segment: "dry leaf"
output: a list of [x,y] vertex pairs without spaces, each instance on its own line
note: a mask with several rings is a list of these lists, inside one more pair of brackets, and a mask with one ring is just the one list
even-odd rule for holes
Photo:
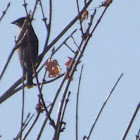
[[48,60],[46,63],[46,67],[48,72],[49,72],[48,76],[52,78],[52,77],[56,77],[57,75],[61,73],[61,69],[57,61],[58,60],[52,60],[54,61]]
[[87,10],[86,9],[82,15],[81,20],[81,21],[85,21],[83,20],[88,19],[88,14],[89,14]]
[[69,57],[68,56],[69,60],[64,64],[67,66],[67,69],[71,63],[73,58]]
[[101,3],[103,4],[98,7],[100,7],[104,6],[105,7],[111,4],[113,0],[107,0]]
[[[65,64],[67,68],[69,67],[73,59],[74,58],[68,57],[69,59]],[[70,76],[71,71],[70,70],[67,78]],[[72,82],[73,78],[73,76],[71,79]]]

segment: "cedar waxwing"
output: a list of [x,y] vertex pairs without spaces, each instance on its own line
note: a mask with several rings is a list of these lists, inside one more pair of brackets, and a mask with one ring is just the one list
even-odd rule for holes
[[[27,22],[29,21],[26,22],[28,26],[25,25],[27,28],[21,40],[20,39],[20,43],[17,42],[18,47],[17,50],[19,56],[19,60],[23,69],[23,72],[26,78],[27,82],[27,88],[32,88],[33,86],[33,72],[34,74],[33,66],[33,64],[35,68],[35,66],[37,61],[38,53],[38,40],[36,35],[31,24],[31,23]],[[27,17],[21,17],[23,18],[19,18],[11,23],[17,25],[21,30],[23,25],[26,18]]]

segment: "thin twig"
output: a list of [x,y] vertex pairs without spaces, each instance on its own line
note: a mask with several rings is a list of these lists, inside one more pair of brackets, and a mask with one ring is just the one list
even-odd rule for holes
[[123,75],[123,73],[122,73],[113,87],[111,91],[107,97],[99,112],[96,118],[94,123],[93,124],[91,128],[88,136],[87,135],[87,140],[89,140],[92,133],[98,120],[101,115],[101,112],[102,114],[104,107],[105,109],[105,106],[110,98],[112,94],[116,87]]
[[38,5],[39,0],[36,0],[36,2],[34,6],[33,11],[31,17],[31,21],[33,19],[35,12],[37,8],[37,3]]
[[39,0],[39,3],[40,5],[43,18],[42,20],[44,21],[46,29],[48,30],[47,21],[46,23],[47,18],[45,16],[42,4],[41,0]]
[[[47,30],[48,32],[45,44],[45,46],[48,46],[49,40],[51,34],[51,30],[52,20],[52,0],[49,0],[49,22],[47,26]],[[44,49],[45,51],[45,48]]]
[[60,123],[61,122],[62,124],[64,116],[68,102],[69,102],[69,98],[71,94],[70,90],[68,93],[68,94],[67,98],[66,98],[64,107],[61,119]]
[[41,86],[40,87],[42,92],[43,85],[45,84],[45,78],[47,74],[47,69],[45,69],[45,71],[42,81]]
[[7,5],[6,9],[4,10],[1,17],[0,18],[0,22],[1,22],[3,17],[5,16],[7,11],[10,6],[10,1]]
[[24,140],[27,138],[28,134],[29,134],[36,123],[40,115],[40,113],[38,113],[33,123],[25,135],[23,139]]
[[[24,115],[24,106],[25,98],[24,85],[24,78],[25,72],[24,68],[23,68],[23,72],[22,85],[22,111],[21,115],[22,113],[21,118],[21,127],[20,140],[22,140],[22,133],[23,127],[24,123],[23,125]],[[22,67],[24,67],[23,65],[25,64],[22,63]],[[23,61],[23,58],[22,59]]]
[[65,42],[66,47],[73,53],[75,54],[75,51],[71,49],[71,47],[66,43]]
[[[92,31],[91,32],[92,35],[93,33],[97,27],[105,13],[108,8],[108,6],[106,7],[105,8],[100,17],[97,21],[97,22],[94,27]],[[96,9],[95,12],[96,14]]]
[[32,114],[32,115],[27,122],[24,122],[24,125],[23,130],[27,127],[32,118],[33,118],[34,114]]
[[79,1],[77,0],[76,1],[77,7],[79,18],[80,25],[80,29],[83,36],[83,30],[81,18],[79,5]]
[[139,128],[138,134],[136,136],[136,140],[140,140],[140,130]]
[[24,0],[24,4],[23,5],[25,9],[26,15],[28,15],[27,6],[28,5],[25,0]]
[[139,104],[138,104],[134,113],[132,117],[126,130],[122,139],[123,140],[125,140],[130,129],[133,123],[134,119],[135,119],[138,112],[140,108],[140,101]]
[[[28,125],[32,118],[33,118],[34,114],[30,117],[30,113],[29,112],[23,124],[22,133],[24,131],[28,124]],[[18,140],[20,138],[20,135],[21,135],[21,129],[17,136],[16,136],[16,138],[14,138],[14,140]],[[28,120],[28,118],[30,119]],[[30,118],[29,117],[30,117]]]
[[[89,34],[90,30],[92,26],[94,17],[96,13],[96,8],[90,18],[90,22],[87,24],[89,25],[88,28],[87,28],[85,33],[84,34],[83,38],[86,38]],[[90,33],[93,34],[93,33],[94,32]]]
[[78,30],[76,28],[63,42],[61,44],[55,51],[54,53],[56,53],[62,46],[63,45],[67,42],[70,37]]
[[78,110],[79,102],[79,98],[80,88],[82,75],[83,69],[83,64],[82,66],[79,79],[78,88],[77,92],[76,105],[76,140],[78,140]]
[[43,123],[38,135],[36,139],[36,140],[40,140],[40,138],[42,134],[48,120],[47,116]]
[[[71,36],[72,39],[77,48],[78,48],[78,46],[73,36]],[[80,50],[79,49],[79,51],[80,51]]]
[[60,132],[63,132],[65,128],[64,126],[62,129],[62,125],[65,124],[63,121],[66,110],[67,105],[69,101],[69,98],[71,94],[71,92],[68,92],[68,95],[66,99],[65,98],[65,103],[64,108],[62,112],[61,120],[60,121],[61,125],[60,129],[61,128]]

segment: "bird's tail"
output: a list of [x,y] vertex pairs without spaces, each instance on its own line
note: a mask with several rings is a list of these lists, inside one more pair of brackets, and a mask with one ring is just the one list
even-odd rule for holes
[[33,76],[32,78],[32,72],[31,71],[27,71],[26,76],[27,84],[27,88],[32,88],[33,86],[33,78],[32,80]]

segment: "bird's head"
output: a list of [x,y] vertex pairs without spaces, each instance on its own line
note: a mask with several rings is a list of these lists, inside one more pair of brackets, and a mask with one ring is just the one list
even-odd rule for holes
[[22,27],[26,18],[27,17],[22,17],[12,22],[11,23],[11,24],[15,24],[16,25],[20,28]]

